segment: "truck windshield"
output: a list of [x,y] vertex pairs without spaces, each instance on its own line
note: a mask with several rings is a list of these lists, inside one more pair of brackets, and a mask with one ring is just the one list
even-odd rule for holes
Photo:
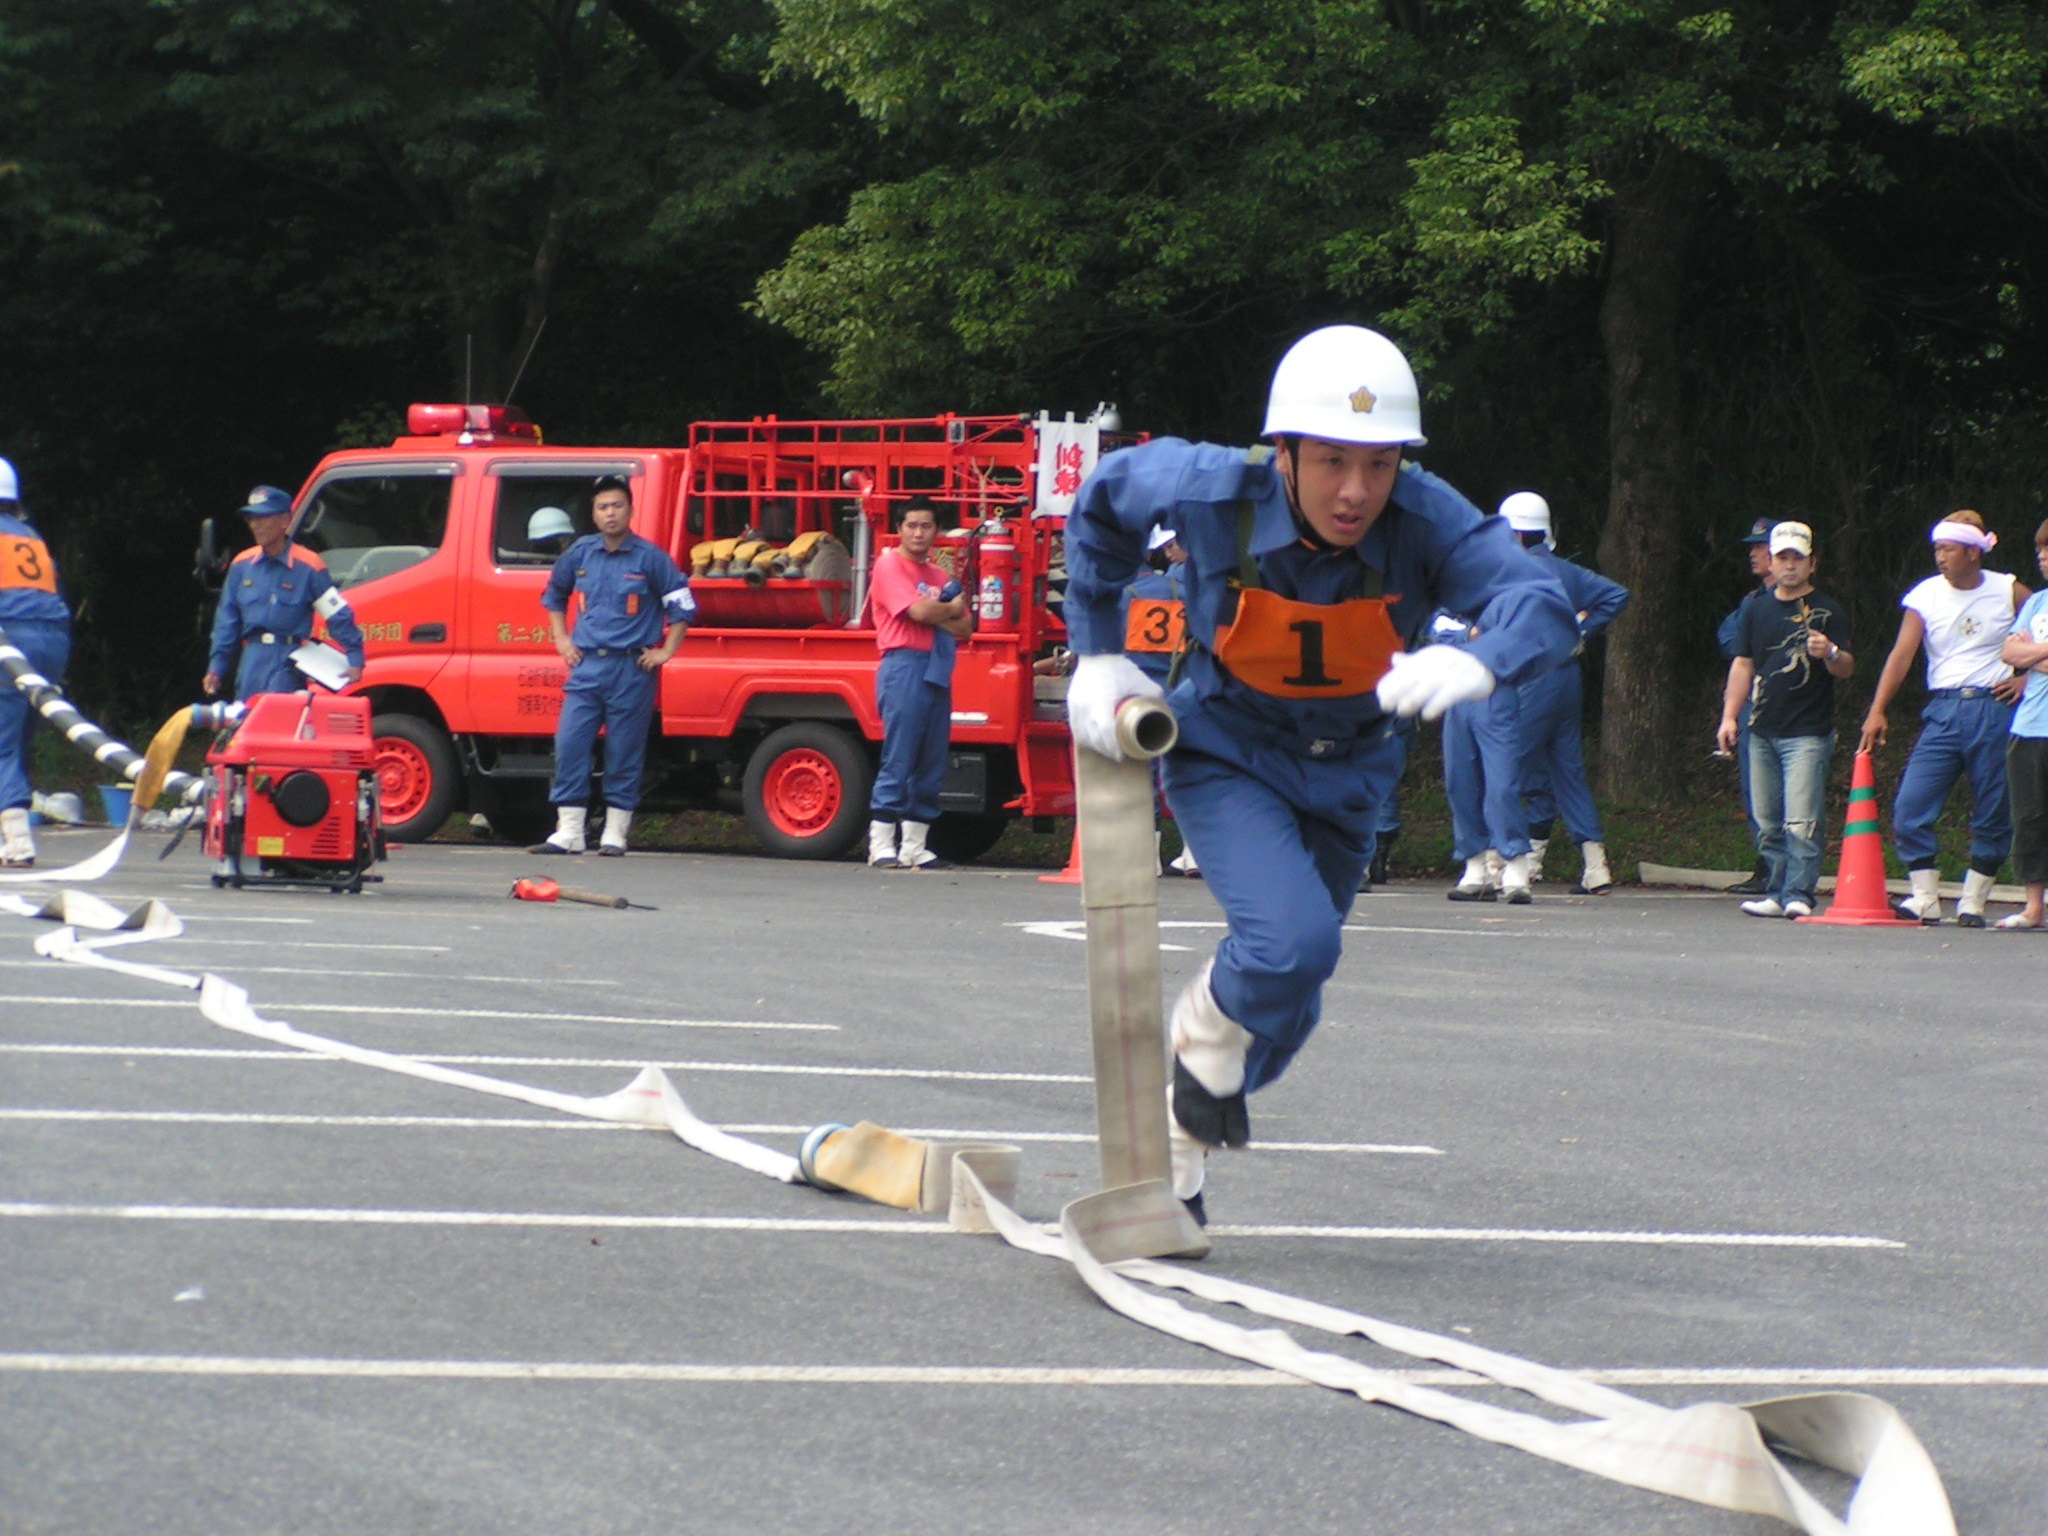
[[337,477],[322,484],[308,503],[294,535],[295,539],[321,555],[337,585],[346,588],[398,572],[429,559],[441,546],[446,533],[453,480],[446,472],[424,470],[419,473]]

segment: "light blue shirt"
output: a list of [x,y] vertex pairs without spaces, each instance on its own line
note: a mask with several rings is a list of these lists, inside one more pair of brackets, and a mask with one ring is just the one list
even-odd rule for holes
[[[2048,737],[2048,674],[2031,670],[2027,673],[2024,693],[2013,717],[2010,731],[2013,736],[2041,738]],[[2010,632],[2034,643],[2048,642],[2048,590],[2031,594],[2020,610]]]

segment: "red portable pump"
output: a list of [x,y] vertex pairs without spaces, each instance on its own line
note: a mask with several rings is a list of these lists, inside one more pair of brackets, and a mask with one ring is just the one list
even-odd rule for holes
[[[213,885],[238,887],[255,883],[323,885],[337,891],[360,892],[372,864],[383,857],[370,702],[366,697],[305,692],[255,695],[230,732],[217,739],[205,758],[213,781],[207,811],[205,854],[214,862]],[[195,711],[195,723],[225,723],[229,710]]]

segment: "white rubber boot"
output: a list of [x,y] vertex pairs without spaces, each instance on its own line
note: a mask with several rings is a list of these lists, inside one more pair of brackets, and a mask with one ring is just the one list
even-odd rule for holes
[[1941,920],[1941,907],[1939,890],[1939,874],[1935,868],[1910,870],[1908,874],[1911,893],[1894,907],[1895,914],[1920,921],[1924,925],[1938,925]]
[[1574,894],[1604,895],[1611,891],[1612,881],[1603,843],[1588,841],[1581,844],[1583,867],[1581,879],[1573,889]]
[[1182,850],[1171,862],[1169,867],[1183,876],[1193,876],[1199,873],[1199,867],[1192,851],[1183,840]]
[[1965,872],[1962,895],[1957,906],[1956,919],[1958,926],[1969,928],[1981,928],[1985,926],[1984,909],[1994,884],[1994,878],[1974,870]]
[[1531,885],[1542,882],[1544,866],[1547,854],[1548,839],[1532,839],[1529,855],[1529,881]]
[[1496,891],[1501,887],[1504,862],[1496,850],[1489,848],[1482,854],[1486,875],[1486,884]]
[[1464,902],[1479,901],[1492,899],[1485,854],[1467,860],[1462,874],[1457,884],[1447,893],[1450,900]]
[[1524,854],[1504,861],[1502,867],[1502,895],[1507,903],[1517,905],[1529,905],[1533,899],[1530,887],[1530,855]]
[[634,811],[607,807],[605,822],[599,849],[600,855],[614,857],[622,856],[627,852],[628,837],[634,816]]
[[36,862],[36,848],[30,829],[29,813],[26,808],[14,807],[0,811],[0,865],[11,867],[30,867]]
[[902,824],[902,834],[899,857],[902,868],[918,870],[934,870],[950,868],[950,863],[925,847],[930,824],[906,820]]
[[901,867],[898,851],[898,830],[896,822],[872,820],[869,827],[869,843],[868,862],[871,867],[883,869],[892,869]]
[[[1202,1191],[1207,1153],[1214,1144],[1242,1144],[1249,1134],[1241,1118],[1246,1055],[1253,1036],[1222,1012],[1210,986],[1213,959],[1177,998],[1170,1017],[1169,1036],[1175,1056],[1177,1086],[1183,1072],[1201,1092],[1193,1093],[1169,1086],[1168,1125],[1174,1194],[1184,1200],[1194,1200]],[[1227,1132],[1210,1125],[1217,1142],[1207,1142],[1182,1123],[1183,1112],[1201,1121],[1218,1109],[1215,1100],[1235,1101],[1237,1119]]]
[[586,849],[587,807],[563,805],[557,808],[558,820],[557,828],[546,841],[531,848],[528,852],[538,854],[581,855]]

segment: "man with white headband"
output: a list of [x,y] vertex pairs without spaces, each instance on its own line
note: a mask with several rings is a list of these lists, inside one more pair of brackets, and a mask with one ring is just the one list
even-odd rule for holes
[[2029,591],[2010,574],[1984,570],[1982,561],[1998,542],[1975,511],[1964,510],[1946,516],[1930,531],[1937,573],[1907,592],[1897,639],[1883,669],[1861,731],[1860,751],[1874,751],[1886,744],[1887,712],[1924,640],[1927,656],[1927,701],[1922,711],[1922,727],[1899,782],[1893,813],[1894,848],[1907,870],[1912,893],[1894,907],[1898,915],[1932,925],[1941,920],[1935,824],[1955,783],[1967,773],[1971,788],[1970,864],[1955,918],[1961,927],[1983,928],[1985,903],[2012,841],[2005,763],[2014,707],[2026,683],[2001,657],[2001,648]]
[[[1322,986],[1334,970],[1379,808],[1401,767],[1396,717],[1440,718],[1449,707],[1564,662],[1577,640],[1565,594],[1517,549],[1511,530],[1402,455],[1423,442],[1417,384],[1402,352],[1383,335],[1348,324],[1316,330],[1291,347],[1273,375],[1264,432],[1273,445],[1249,450],[1163,439],[1105,456],[1080,491],[1068,523],[1066,622],[1077,661],[1067,706],[1076,744],[1118,758],[1113,719],[1122,699],[1162,692],[1127,656],[1119,606],[1156,521],[1174,528],[1189,557],[1182,567],[1187,638],[1171,702],[1180,720],[1179,744],[1166,760],[1167,800],[1229,922],[1229,935],[1171,1009],[1170,1034],[1176,1059],[1169,1120],[1175,1190],[1200,1218],[1206,1152],[1249,1143],[1246,1094],[1278,1078],[1318,1024]],[[1473,616],[1484,632],[1470,646],[1403,650],[1438,608]]]

